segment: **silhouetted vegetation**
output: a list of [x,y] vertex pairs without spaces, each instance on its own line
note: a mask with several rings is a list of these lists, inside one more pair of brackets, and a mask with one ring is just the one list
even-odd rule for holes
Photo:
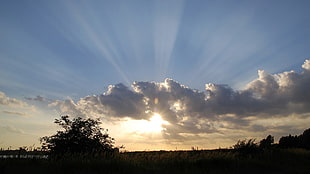
[[286,148],[301,148],[310,149],[310,128],[306,130],[301,135],[297,136],[298,135],[292,136],[292,135],[281,137],[279,141],[279,147]]
[[260,148],[265,149],[270,149],[272,146],[274,142],[274,137],[270,135],[269,134],[266,138],[261,140],[259,146]]
[[222,149],[220,150],[206,150],[184,151],[168,151],[146,152],[128,152],[116,154],[107,158],[85,158],[81,156],[54,160],[56,159],[0,159],[0,169],[1,173],[89,173],[111,173],[128,174],[132,173],[136,174],[153,173],[176,173],[180,174],[187,173],[207,173],[211,174],[215,173],[219,174],[223,173],[238,174],[243,173],[275,173],[288,174],[292,173],[307,174],[310,172],[310,151],[303,149],[276,149],[270,153],[270,151],[264,151],[255,155],[245,156],[240,156],[239,152],[232,149]]
[[[132,173],[136,174],[145,173],[206,173],[213,174],[230,173],[234,174],[245,173],[275,173],[288,174],[293,173],[306,174],[310,173],[309,129],[305,130],[300,136],[285,136],[281,138],[279,144],[274,144],[274,137],[270,135],[256,143],[255,139],[239,140],[232,148],[212,150],[201,150],[194,148],[190,151],[164,151],[142,152],[132,152],[114,153],[108,156],[97,155],[87,156],[80,155],[76,156],[75,153],[81,154],[86,153],[87,155],[90,148],[91,154],[113,150],[113,139],[109,137],[106,133],[98,133],[99,128],[93,125],[98,125],[99,121],[78,118],[71,121],[65,116],[55,122],[63,127],[65,131],[58,131],[56,135],[44,138],[52,141],[48,141],[42,146],[54,153],[71,153],[64,158],[4,158],[0,159],[0,169],[1,173],[88,173]],[[80,147],[80,145],[85,145],[88,141],[93,144],[92,135],[105,135],[109,141],[101,141],[99,142],[107,142],[106,146],[102,143],[98,152],[90,147],[97,147],[96,142],[94,146]],[[24,148],[17,150],[6,150],[8,152],[16,154],[21,153],[26,153],[30,149]],[[79,140],[79,136],[84,144],[77,145],[75,144],[69,148],[64,146]],[[45,154],[44,149],[39,151],[35,149],[40,154]],[[88,131],[84,130],[83,125],[88,125]],[[65,150],[57,151],[61,146],[65,148]],[[0,154],[5,154],[4,149]],[[60,146],[56,145],[61,141]],[[50,143],[56,141],[56,144]],[[78,131],[78,135],[74,134]],[[90,140],[86,140],[87,136]]]
[[101,121],[90,119],[91,118],[85,119],[79,117],[72,120],[69,119],[69,116],[61,116],[61,119],[55,119],[55,123],[61,126],[65,130],[59,131],[54,135],[42,137],[40,140],[42,144],[42,148],[47,150],[53,155],[57,156],[72,155],[72,154],[79,155],[86,155],[90,156],[99,155],[103,153],[110,152],[114,150],[113,146],[114,142],[114,139],[110,137],[107,133],[107,128],[103,134],[102,130],[103,130],[100,126]]
[[247,140],[240,140],[232,147],[243,155],[251,155],[258,152],[259,150],[257,143],[255,143],[255,139],[251,139]]

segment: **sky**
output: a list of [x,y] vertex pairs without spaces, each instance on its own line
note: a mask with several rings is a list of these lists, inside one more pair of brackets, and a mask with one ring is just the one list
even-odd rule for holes
[[249,0],[241,1],[217,0],[91,0],[87,1],[71,0],[53,0],[48,1],[32,0],[2,0],[0,8],[0,147],[5,149],[26,146],[40,146],[39,137],[55,134],[60,128],[52,122],[62,115],[87,118],[101,118],[102,127],[109,130],[110,136],[116,139],[116,146],[124,145],[126,150],[179,150],[194,147],[205,149],[230,147],[240,139],[249,138],[263,139],[270,134],[275,136],[276,141],[282,136],[300,134],[310,125],[310,1],[306,0]]

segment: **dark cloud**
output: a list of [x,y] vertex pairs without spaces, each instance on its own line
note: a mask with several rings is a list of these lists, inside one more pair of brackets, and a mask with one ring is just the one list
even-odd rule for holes
[[131,90],[127,87],[122,84],[119,84],[115,85],[111,85],[106,93],[99,96],[98,99],[99,100],[101,105],[108,107],[111,113],[110,114],[115,116],[124,117],[126,116],[131,117],[137,119],[144,118],[140,116],[145,113],[146,107],[144,100],[144,96]]
[[103,94],[99,95],[87,96],[80,99],[76,104],[72,99],[68,99],[64,101],[59,101],[59,100],[55,102],[50,104],[50,106],[54,106],[58,108],[65,113],[71,113],[75,115],[86,116],[91,116],[91,114],[101,114],[110,117],[129,117],[135,119],[145,119],[145,114],[146,106],[143,95],[135,92],[131,90],[127,87],[122,84],[115,85],[110,85],[107,92]]
[[207,84],[206,85],[207,99],[206,103],[209,112],[217,115],[220,114],[230,114],[245,115],[249,116],[253,114],[254,113],[261,111],[264,104],[263,102],[254,98],[253,94],[249,91],[245,90],[246,91],[235,91],[227,85]]
[[77,115],[82,115],[86,116],[92,114],[110,118],[121,118],[128,117],[134,119],[148,119],[155,113],[162,115],[163,119],[168,121],[171,125],[164,125],[165,130],[164,133],[165,137],[176,138],[184,137],[186,134],[213,132],[217,132],[221,128],[226,126],[233,128],[249,128],[249,130],[265,130],[266,128],[261,125],[251,125],[251,121],[246,118],[262,118],[287,116],[293,114],[310,113],[310,61],[306,60],[302,66],[303,70],[300,74],[293,71],[274,74],[270,74],[262,70],[258,71],[258,78],[249,83],[243,90],[234,90],[227,85],[211,84],[206,84],[206,89],[204,92],[192,89],[177,82],[171,79],[167,79],[163,82],[134,82],[131,89],[121,84],[113,85],[109,86],[108,91],[104,94],[85,97],[76,102],[70,99],[63,101],[57,101],[49,105],[55,106],[63,112],[71,112]]
[[26,100],[30,100],[33,101],[31,100],[35,101],[44,102],[47,100],[45,98],[39,95],[34,98],[29,97],[25,97]]

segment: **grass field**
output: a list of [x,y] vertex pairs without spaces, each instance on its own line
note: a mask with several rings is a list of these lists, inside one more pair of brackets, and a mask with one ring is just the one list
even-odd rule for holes
[[1,173],[127,173],[133,173],[137,174],[144,173],[206,173],[214,174],[229,173],[246,173],[263,174],[267,173],[278,174],[288,174],[292,173],[297,174],[306,174],[310,173],[310,151],[302,149],[275,149],[260,152],[253,154],[240,154],[236,151],[232,150],[177,151],[132,152],[116,153],[111,156],[103,158],[103,157],[90,158],[73,156],[68,158],[54,159],[20,159],[16,158],[10,159],[0,159],[0,169]]

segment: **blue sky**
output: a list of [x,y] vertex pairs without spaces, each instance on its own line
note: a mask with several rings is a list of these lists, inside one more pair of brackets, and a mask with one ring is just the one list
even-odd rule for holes
[[[156,82],[164,84],[166,78],[172,79],[178,83],[203,92],[206,90],[205,84],[211,83],[218,84],[226,84],[234,90],[242,90],[250,86],[250,82],[258,78],[257,70],[263,70],[273,75],[292,70],[298,73],[304,72],[302,65],[306,65],[305,60],[310,59],[310,1],[263,0],[255,1],[229,1],[189,0],[147,1],[143,0],[79,1],[43,1],[35,0],[31,1],[3,0],[0,7],[0,90],[5,96],[7,101],[16,100],[27,103],[22,107],[33,107],[37,110],[48,115],[56,115],[49,106],[61,106],[52,102],[72,99],[75,104],[82,98],[89,95],[99,95],[103,93],[108,93],[109,85],[123,84],[132,90],[131,86],[134,81]],[[7,108],[2,109],[2,127],[14,126],[18,127],[17,123],[20,118],[8,119],[8,114],[12,114],[15,106],[11,105],[10,113]],[[34,99],[38,96],[44,97],[48,104],[40,104],[26,99]]]
[[206,82],[228,84],[237,88],[255,77],[258,69],[263,69],[272,73],[295,69],[309,56],[310,37],[309,32],[309,2],[305,1],[294,2],[288,1],[193,1],[61,1],[5,1],[1,6],[1,88],[10,95],[28,95],[69,96],[80,97],[87,94],[99,93],[110,84],[123,83],[129,85],[134,81],[162,81],[167,77],[175,79],[193,88],[203,89]]

